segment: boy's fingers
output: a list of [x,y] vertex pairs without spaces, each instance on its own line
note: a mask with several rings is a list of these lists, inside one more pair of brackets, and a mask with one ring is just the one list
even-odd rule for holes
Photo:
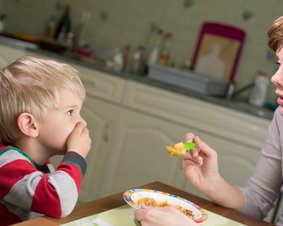
[[86,123],[85,123],[81,121],[76,124],[74,129],[78,131],[77,132],[81,134],[85,132],[88,132],[88,130],[86,126]]

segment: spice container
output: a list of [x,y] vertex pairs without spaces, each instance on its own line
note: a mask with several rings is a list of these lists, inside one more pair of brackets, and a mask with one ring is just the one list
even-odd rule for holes
[[173,37],[172,33],[168,32],[169,33],[164,34],[164,44],[163,48],[162,48],[159,56],[159,60],[158,63],[164,65],[169,65],[171,54],[172,37]]

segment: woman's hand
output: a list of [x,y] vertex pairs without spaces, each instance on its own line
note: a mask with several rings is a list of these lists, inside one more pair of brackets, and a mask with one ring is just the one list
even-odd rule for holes
[[136,219],[140,221],[142,226],[192,226],[196,226],[197,224],[190,219],[185,215],[173,207],[144,207],[146,208],[138,209],[134,210],[134,215]]
[[204,193],[214,202],[222,206],[239,210],[242,208],[244,201],[243,193],[239,188],[230,184],[221,177],[218,170],[217,153],[209,146],[205,143],[198,137],[191,133],[186,134],[186,141],[195,141],[196,145],[195,149],[184,156],[182,162],[182,167],[184,172],[186,176],[191,182],[197,188]]
[[207,188],[211,188],[215,184],[217,184],[217,181],[221,178],[218,171],[217,154],[212,148],[205,143],[197,136],[189,132],[186,136],[186,141],[194,141],[196,144],[196,148],[186,154],[183,158],[182,163],[182,167],[185,174],[192,184],[200,190],[206,194]]

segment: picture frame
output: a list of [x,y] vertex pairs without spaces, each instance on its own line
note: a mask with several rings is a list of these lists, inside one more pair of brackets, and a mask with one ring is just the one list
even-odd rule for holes
[[239,63],[240,57],[242,51],[246,36],[246,34],[243,30],[233,26],[225,24],[212,22],[205,22],[202,27],[199,36],[193,56],[192,61],[191,70],[196,72],[200,74],[210,75],[217,79],[231,82],[235,80],[235,76],[237,67]]

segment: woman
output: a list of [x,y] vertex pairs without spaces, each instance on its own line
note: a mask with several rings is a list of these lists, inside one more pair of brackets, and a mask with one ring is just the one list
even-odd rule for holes
[[[215,203],[219,205],[241,211],[253,217],[261,219],[265,217],[270,209],[274,206],[274,203],[279,196],[283,189],[282,186],[283,182],[282,177],[283,167],[282,163],[283,145],[283,47],[283,16],[275,20],[268,32],[269,41],[268,46],[275,51],[278,58],[278,69],[271,79],[276,88],[275,92],[279,106],[276,110],[272,121],[269,127],[266,141],[262,149],[261,155],[252,174],[245,187],[241,188],[230,184],[222,178],[218,171],[217,154],[213,149],[192,133],[186,134],[186,141],[196,141],[197,147],[191,152],[186,154],[182,162],[183,171],[192,184],[205,194]],[[181,217],[179,213],[171,209],[151,208],[147,208],[139,210],[135,210],[134,215],[140,221],[143,226],[163,226],[176,225],[177,220],[182,226],[192,226],[196,224],[188,219]],[[283,226],[283,212],[279,218],[278,225]]]

